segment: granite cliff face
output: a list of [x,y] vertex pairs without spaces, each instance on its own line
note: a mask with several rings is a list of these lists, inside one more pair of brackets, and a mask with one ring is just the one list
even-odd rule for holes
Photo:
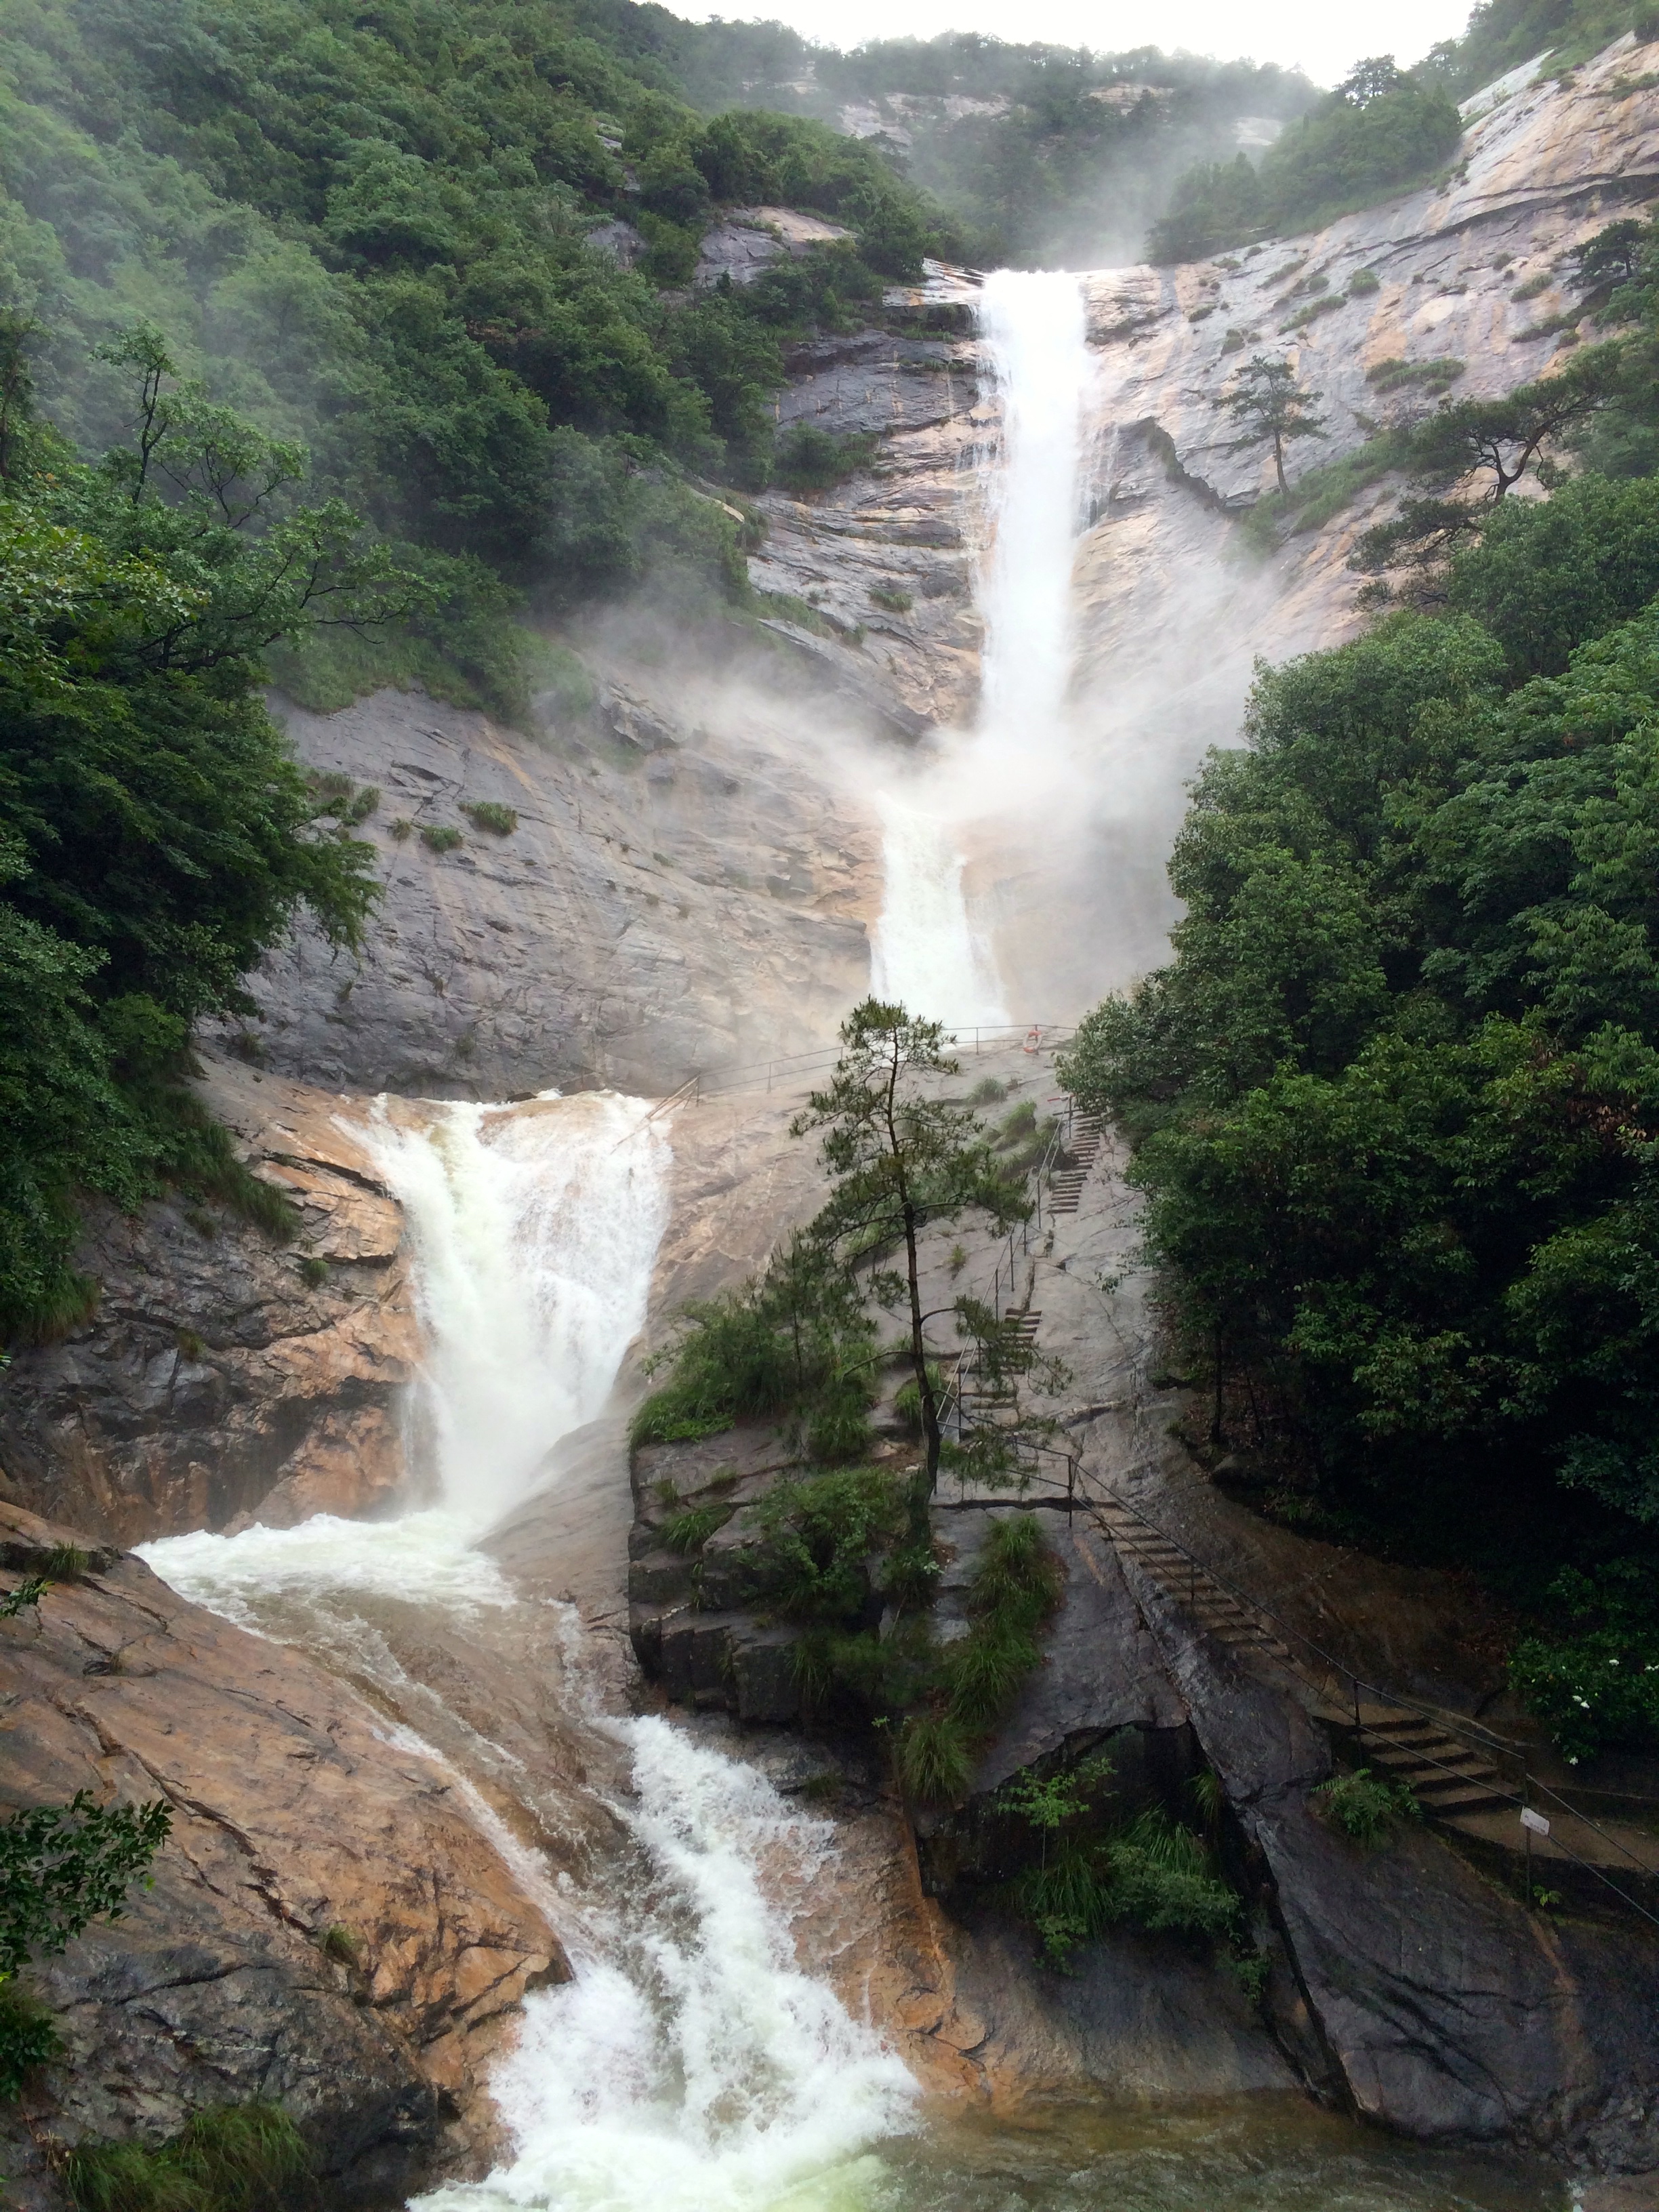
[[126,1218],[105,1205],[91,1210],[76,1266],[100,1286],[94,1313],[58,1341],[16,1349],[0,1380],[0,1497],[119,1545],[254,1518],[286,1527],[319,1510],[358,1515],[387,1501],[405,1477],[398,1401],[420,1354],[400,1212],[339,1098],[226,1061],[214,1060],[200,1090],[254,1172],[289,1194],[300,1212],[299,1235],[285,1246],[222,1208],[172,1197]]
[[[173,1834],[121,1921],[98,1925],[29,1977],[56,2016],[67,2050],[5,2116],[8,2176],[29,2207],[58,2201],[44,2189],[43,2151],[78,2139],[171,2134],[200,2106],[259,2097],[281,2100],[311,2138],[332,2205],[400,2202],[441,2160],[452,2170],[488,2154],[495,2123],[481,2077],[528,1989],[570,1972],[541,1898],[483,1834],[453,1770],[415,1743],[396,1738],[359,1696],[301,1654],[249,1635],[181,1599],[138,1560],[104,1549],[18,1619],[0,1623],[0,1722],[5,1746],[3,1805],[64,1802],[77,1791],[167,1803]],[[10,1590],[70,1533],[12,1507],[0,1507],[0,1584]]]

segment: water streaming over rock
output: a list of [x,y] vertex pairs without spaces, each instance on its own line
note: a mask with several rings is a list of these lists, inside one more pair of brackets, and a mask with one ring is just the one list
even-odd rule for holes
[[1084,397],[1091,372],[1081,283],[1067,272],[1002,270],[986,279],[980,308],[984,359],[1001,406],[1001,438],[985,453],[981,496],[988,531],[975,592],[984,626],[981,712],[971,740],[957,742],[920,777],[883,794],[884,897],[873,944],[872,986],[878,994],[961,1025],[1009,1020],[988,928],[963,891],[967,847],[987,842],[987,817],[1007,809],[1023,814],[1050,796],[1065,741],[1066,696],[1073,658],[1072,572],[1079,526],[1084,452]]
[[[520,2040],[493,2086],[514,2148],[498,2173],[420,2200],[425,2209],[509,2205],[574,2212],[812,2212],[864,2203],[878,2166],[866,2148],[907,2126],[915,2087],[902,2064],[794,1961],[787,1899],[804,1896],[831,1845],[831,1828],[793,1812],[761,1775],[657,1721],[606,1718],[587,1692],[580,1624],[572,1607],[563,1613],[572,1719],[620,1751],[628,1781],[609,1800],[622,1842],[580,1881],[564,1876],[549,1905],[577,1969],[574,1981],[531,1998]],[[319,1516],[295,1529],[185,1536],[146,1547],[151,1565],[183,1593],[250,1626],[307,1644],[422,1724],[392,1733],[451,1765],[487,1837],[516,1862],[523,1854],[453,1759],[510,1795],[514,1760],[410,1679],[386,1635],[387,1607],[420,1601],[473,1621],[518,1602],[511,1583],[478,1540],[542,1480],[558,1439],[599,1413],[640,1323],[666,1211],[666,1140],[642,1101],[594,1095],[514,1108],[390,1106],[368,1134],[407,1214],[428,1347],[414,1424],[430,1451],[440,1502],[379,1525]]]

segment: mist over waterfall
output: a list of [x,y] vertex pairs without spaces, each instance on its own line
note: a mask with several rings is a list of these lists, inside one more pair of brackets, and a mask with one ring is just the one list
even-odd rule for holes
[[988,532],[975,590],[983,626],[981,704],[975,732],[953,738],[921,775],[882,793],[884,888],[883,911],[875,933],[872,984],[878,993],[958,1024],[1000,1023],[1048,1011],[1007,1006],[988,923],[965,882],[974,848],[995,848],[999,822],[1053,801],[1066,746],[1066,697],[1073,657],[1072,576],[1080,508],[1085,390],[1091,372],[1081,282],[1069,272],[1002,270],[985,280],[980,309],[984,360],[1000,407],[1001,434],[983,455],[981,498]]

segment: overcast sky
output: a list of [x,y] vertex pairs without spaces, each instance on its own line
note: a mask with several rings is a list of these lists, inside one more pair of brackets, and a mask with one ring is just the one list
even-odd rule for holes
[[1391,52],[1403,65],[1417,59],[1437,40],[1462,33],[1471,0],[1257,0],[1248,7],[1224,4],[1224,0],[1115,0],[1106,7],[1085,0],[757,0],[757,4],[701,4],[696,0],[668,0],[676,11],[691,19],[761,17],[784,21],[807,36],[844,48],[868,38],[933,34],[947,29],[977,30],[1015,41],[1045,40],[1110,52],[1145,45],[1301,65],[1318,83],[1333,84],[1361,57]]

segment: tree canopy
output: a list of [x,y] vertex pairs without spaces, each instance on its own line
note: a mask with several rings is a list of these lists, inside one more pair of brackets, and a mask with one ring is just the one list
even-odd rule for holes
[[1169,212],[1152,225],[1148,258],[1160,263],[1198,259],[1252,240],[1312,229],[1350,210],[1365,206],[1428,179],[1454,153],[1462,131],[1456,106],[1437,84],[1382,57],[1362,62],[1341,85],[1281,133],[1255,166],[1242,152],[1228,163],[1200,163],[1186,173],[1175,185]]

